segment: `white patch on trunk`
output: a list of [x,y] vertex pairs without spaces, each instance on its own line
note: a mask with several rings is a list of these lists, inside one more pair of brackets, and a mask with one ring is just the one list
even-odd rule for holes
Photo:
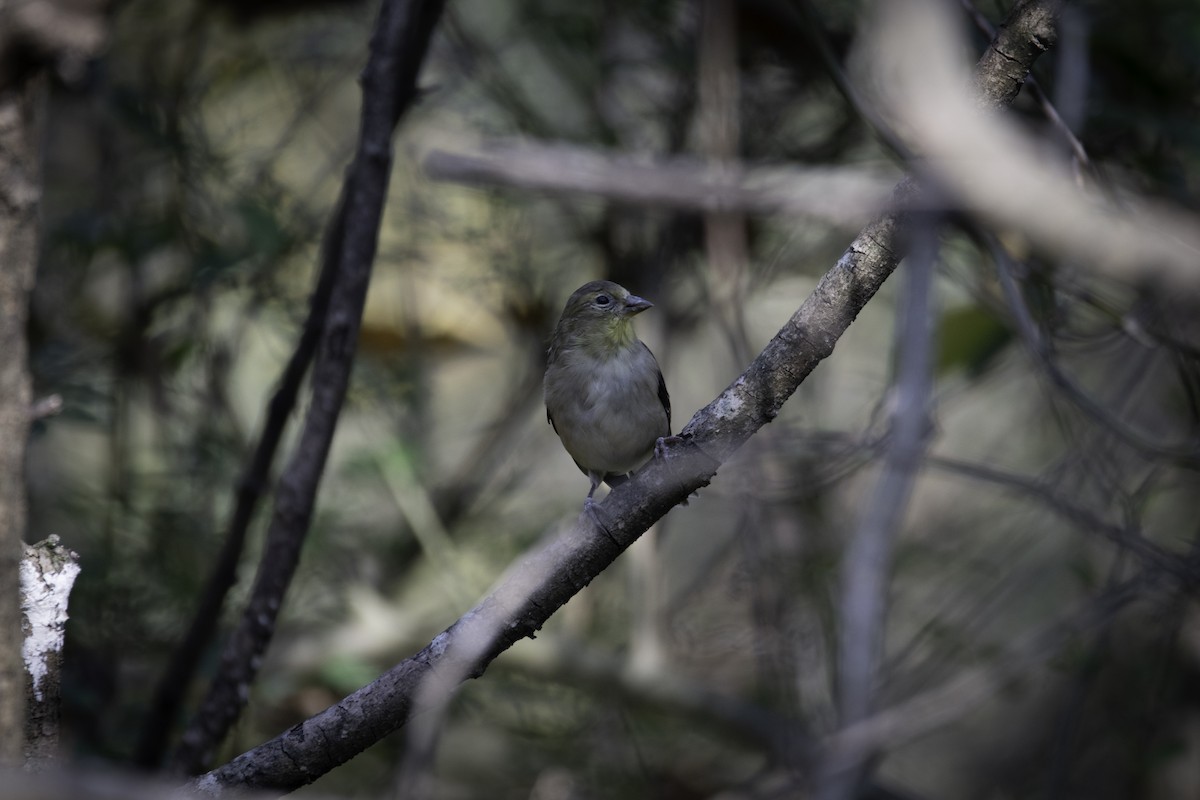
[[[71,560],[64,561],[57,571],[50,568],[40,571],[33,562],[40,556],[35,550],[30,550],[20,564],[20,581],[22,600],[22,612],[30,630],[23,640],[22,653],[26,670],[31,676],[35,697],[39,702],[43,699],[41,686],[48,670],[48,658],[63,649],[68,600],[73,584],[80,571],[79,565]],[[48,558],[41,562],[48,566]]]

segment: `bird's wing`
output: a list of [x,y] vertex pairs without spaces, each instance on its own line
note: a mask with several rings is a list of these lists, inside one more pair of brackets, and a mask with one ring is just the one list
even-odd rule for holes
[[667,420],[668,433],[670,432],[671,412],[671,405],[669,393],[660,367],[658,368],[657,362],[652,353],[644,342],[640,342],[650,355],[655,364],[657,372],[658,384],[658,397],[666,414]]
[[[548,408],[547,410],[547,419],[552,428],[561,438],[561,434],[558,434],[557,427]],[[590,475],[589,471],[572,456],[572,459],[583,474],[591,476]]]
[[661,402],[667,418],[667,427],[669,433],[671,426],[671,406],[669,394],[661,370],[658,375],[658,395]]

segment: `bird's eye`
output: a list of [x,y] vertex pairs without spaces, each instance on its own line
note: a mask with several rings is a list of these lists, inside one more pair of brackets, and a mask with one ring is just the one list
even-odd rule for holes
[[607,294],[601,294],[596,297],[595,301],[596,305],[603,307],[608,305],[613,301]]

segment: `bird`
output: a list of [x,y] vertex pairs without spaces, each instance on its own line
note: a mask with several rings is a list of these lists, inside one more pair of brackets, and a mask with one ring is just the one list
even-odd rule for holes
[[584,284],[569,297],[552,335],[548,350],[544,389],[547,418],[567,452],[591,483],[584,507],[591,508],[595,491],[602,481],[613,487],[625,481],[630,473],[649,460],[662,438],[670,436],[671,402],[663,375],[651,350],[636,336],[631,319],[654,305],[611,281],[600,280]]

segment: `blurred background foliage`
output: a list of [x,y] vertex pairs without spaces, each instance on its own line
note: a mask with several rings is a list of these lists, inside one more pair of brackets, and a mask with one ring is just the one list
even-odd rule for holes
[[[523,550],[577,514],[587,486],[546,425],[539,395],[544,343],[567,294],[585,280],[608,276],[657,303],[637,324],[664,367],[679,428],[744,368],[737,352],[756,353],[842,252],[854,233],[788,217],[748,218],[739,293],[744,332],[726,326],[701,215],[429,181],[419,167],[425,149],[495,136],[527,137],[656,154],[699,153],[699,6],[695,2],[467,0],[450,4],[422,83],[429,91],[403,127],[355,375],[301,566],[248,711],[223,751],[229,758],[338,700],[451,624]],[[251,3],[127,0],[113,10],[109,48],[80,83],[56,87],[48,119],[43,255],[33,302],[31,357],[38,395],[61,394],[65,412],[36,424],[30,453],[31,541],[56,533],[82,557],[67,639],[66,738],[74,759],[129,763],[156,683],[188,620],[224,533],[235,482],[305,313],[322,235],[356,136],[360,71],[375,9],[371,2]],[[835,721],[831,687],[839,556],[877,472],[893,361],[893,280],[785,408],[689,507],[678,508],[529,642],[521,643],[462,691],[438,746],[438,796],[537,798],[758,796],[774,766],[761,744],[745,739],[722,704],[762,708],[825,732]],[[1052,620],[1134,567],[1105,540],[1061,512],[1066,503],[1178,553],[1195,546],[1196,468],[1113,436],[1109,419],[1086,416],[1023,349],[988,258],[966,235],[948,235],[936,287],[940,317],[936,434],[896,552],[883,698],[894,703],[991,661],[1011,640]],[[1200,641],[1195,605],[1181,599],[1126,611],[1115,623],[1072,640],[1002,693],[931,735],[888,752],[879,779],[921,797],[1179,797],[1200,795],[1200,700],[1195,693]],[[1035,71],[1052,93],[1065,69],[1084,70],[1083,93],[1059,98],[1104,179],[1195,207],[1200,137],[1200,5],[1184,0],[1083,2],[1066,19],[1066,46]],[[1156,442],[1196,441],[1198,332],[1195,300],[1111,281],[1028,253],[1023,291],[1061,366],[1112,416]],[[812,36],[846,59],[862,9],[858,0],[757,0],[736,4],[738,154],[747,161],[902,166],[840,94]],[[406,742],[397,734],[307,790],[356,797],[387,796]],[[222,630],[235,618],[261,544],[253,534]],[[1034,130],[1046,125],[1030,102],[1016,107]],[[980,11],[999,22],[1010,4],[981,2]],[[220,641],[208,648],[200,681],[214,671]]]

